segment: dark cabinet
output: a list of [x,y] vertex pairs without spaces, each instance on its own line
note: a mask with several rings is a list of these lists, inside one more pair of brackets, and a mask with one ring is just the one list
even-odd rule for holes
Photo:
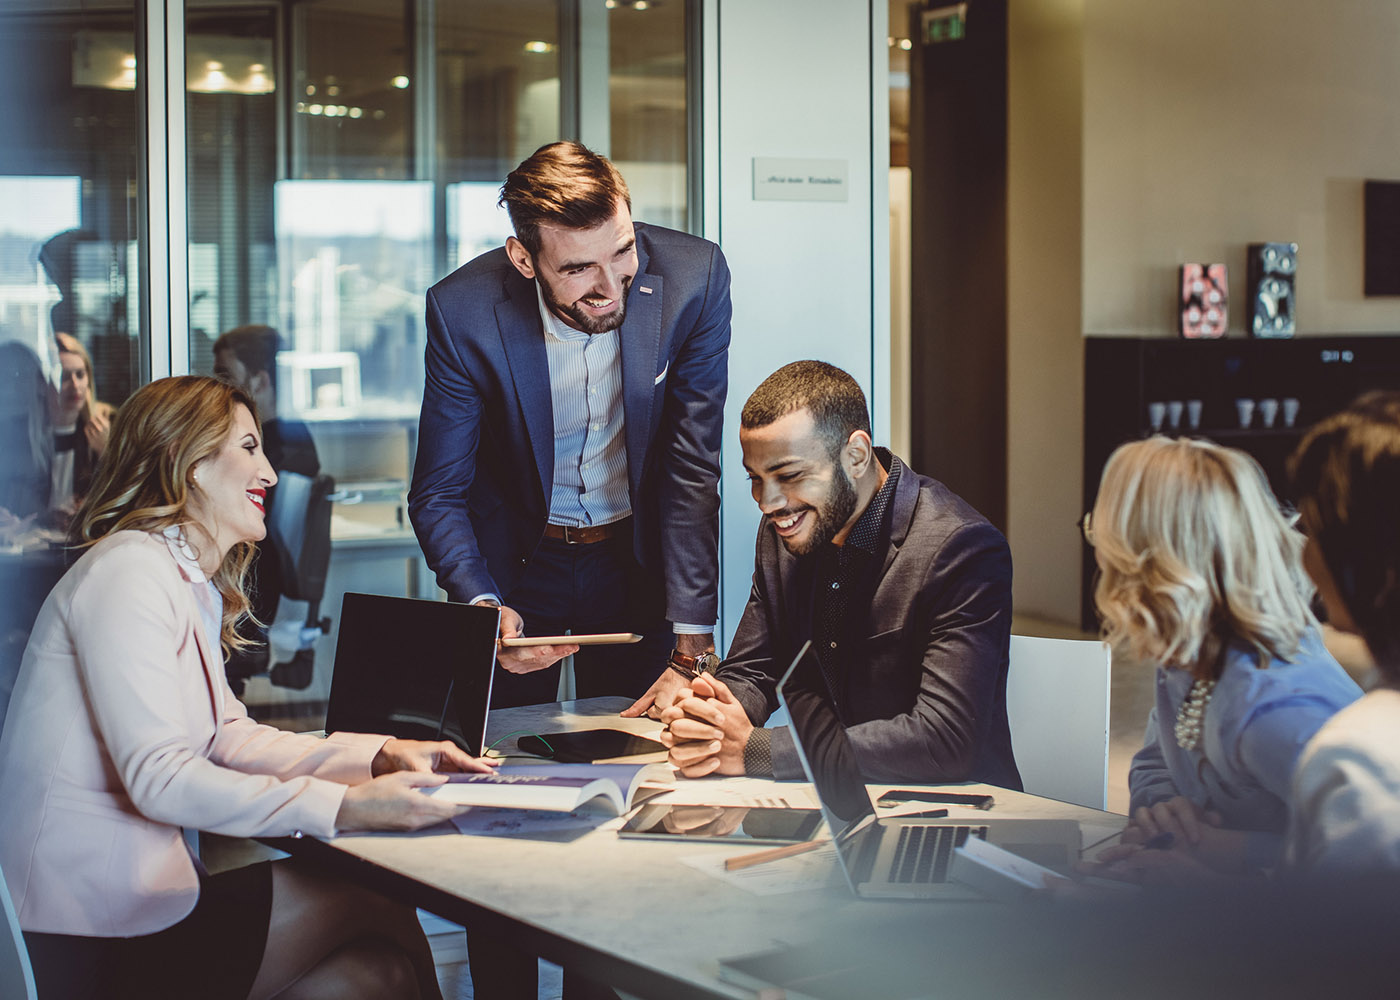
[[[1266,339],[1187,340],[1167,338],[1085,337],[1084,509],[1091,508],[1105,461],[1118,444],[1155,433],[1203,437],[1248,452],[1261,463],[1277,496],[1288,496],[1286,461],[1307,428],[1371,388],[1400,388],[1400,335],[1343,335],[1276,340]],[[1083,552],[1082,627],[1095,628],[1092,594],[1095,567],[1092,553],[1086,545]]]

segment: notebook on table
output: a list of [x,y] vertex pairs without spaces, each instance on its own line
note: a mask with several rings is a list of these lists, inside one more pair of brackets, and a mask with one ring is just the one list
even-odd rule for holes
[[343,599],[326,722],[327,731],[382,733],[405,739],[450,739],[476,757],[483,752],[499,625],[498,608],[348,592]]
[[980,813],[976,821],[877,816],[858,765],[855,750],[837,714],[811,642],[806,643],[779,683],[778,698],[790,714],[792,735],[804,770],[814,788],[837,850],[839,864],[852,890],[860,896],[899,898],[976,898],[977,893],[949,878],[953,850],[975,836],[1050,868],[1067,871],[1077,858],[1082,836],[1077,822],[1070,820],[983,819]]

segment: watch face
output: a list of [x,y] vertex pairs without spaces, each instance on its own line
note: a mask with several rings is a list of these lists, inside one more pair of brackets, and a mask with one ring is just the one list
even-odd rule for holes
[[696,658],[696,672],[713,673],[721,661],[719,657],[713,652],[706,652]]

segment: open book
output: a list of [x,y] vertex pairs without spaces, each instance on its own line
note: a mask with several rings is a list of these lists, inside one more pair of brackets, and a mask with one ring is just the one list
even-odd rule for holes
[[668,765],[586,764],[551,764],[547,765],[504,765],[492,773],[465,773],[448,775],[448,783],[426,790],[428,794],[459,804],[520,809],[536,809],[569,812],[586,805],[619,815],[628,810],[638,801],[669,788],[673,779]]

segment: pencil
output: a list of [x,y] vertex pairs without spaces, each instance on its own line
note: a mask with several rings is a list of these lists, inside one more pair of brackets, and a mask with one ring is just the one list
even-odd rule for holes
[[725,871],[732,871],[808,852],[828,843],[828,837],[815,840],[797,843],[754,852],[729,858],[725,862]]

